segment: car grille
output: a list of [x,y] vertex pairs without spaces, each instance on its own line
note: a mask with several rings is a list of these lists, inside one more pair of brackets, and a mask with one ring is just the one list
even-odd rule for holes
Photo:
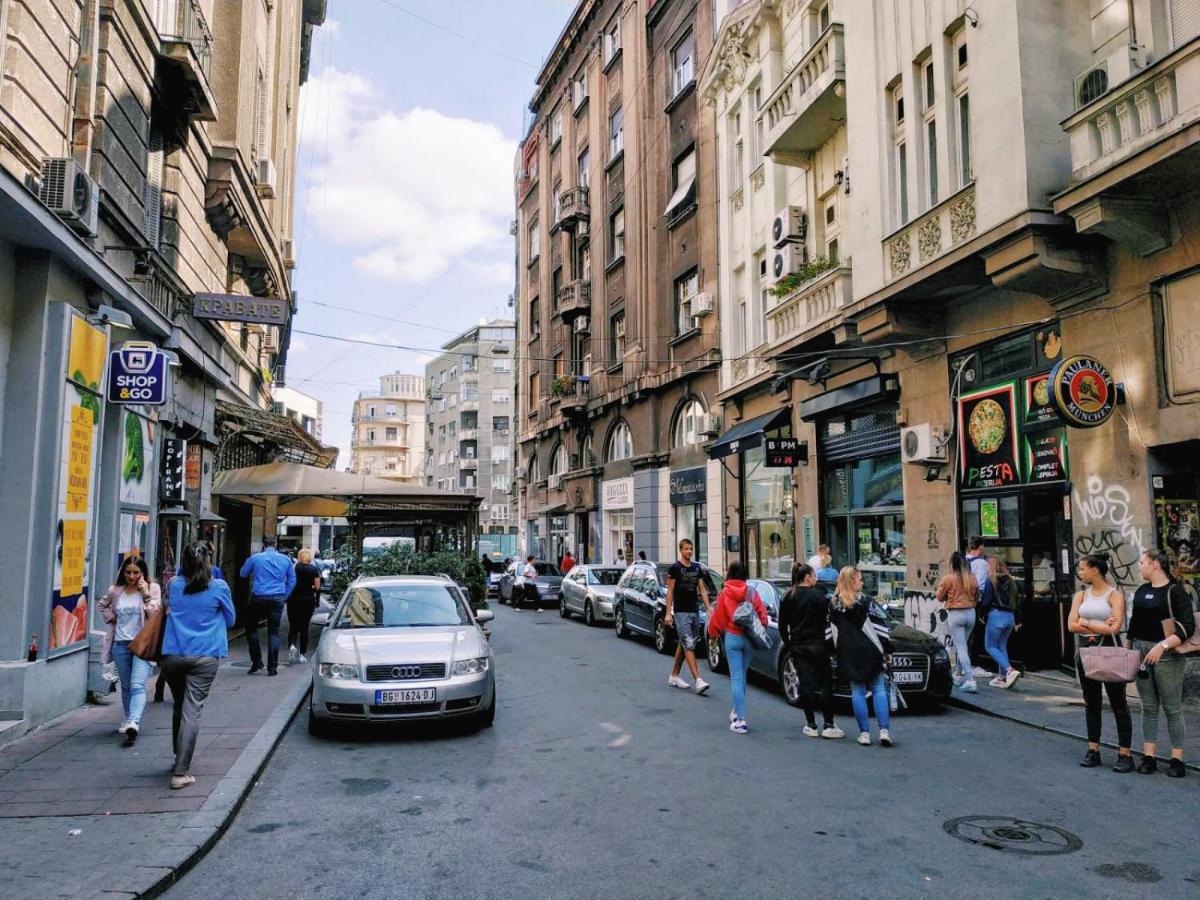
[[442,705],[438,702],[431,703],[413,704],[398,706],[394,705],[383,706],[371,705],[367,708],[372,716],[401,716],[440,711]]
[[[924,690],[928,684],[930,673],[930,658],[928,654],[921,652],[910,652],[900,653],[893,653],[893,672],[919,672],[922,678],[921,682],[897,685],[903,690]],[[909,665],[896,665],[897,658],[907,658]]]
[[446,665],[442,663],[414,664],[398,663],[390,664],[368,665],[366,669],[366,678],[367,682],[382,681],[394,681],[445,678]]

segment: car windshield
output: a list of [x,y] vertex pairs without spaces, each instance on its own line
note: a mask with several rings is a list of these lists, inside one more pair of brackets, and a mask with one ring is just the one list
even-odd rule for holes
[[392,584],[388,585],[360,585],[349,588],[338,617],[335,628],[419,627],[464,625],[470,621],[457,592],[447,585],[411,584]]
[[535,564],[538,576],[561,576],[561,572],[557,566],[551,563],[545,563],[539,562]]
[[590,568],[588,571],[588,583],[592,585],[611,586],[617,585],[625,570],[618,568]]

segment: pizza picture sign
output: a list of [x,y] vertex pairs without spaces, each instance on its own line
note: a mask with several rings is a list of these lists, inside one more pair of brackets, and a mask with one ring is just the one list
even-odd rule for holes
[[1079,428],[1097,427],[1107,421],[1115,410],[1117,393],[1112,377],[1104,365],[1092,357],[1081,355],[1073,355],[1065,358],[1055,365],[1050,374],[1051,402],[1060,419],[1069,426]]

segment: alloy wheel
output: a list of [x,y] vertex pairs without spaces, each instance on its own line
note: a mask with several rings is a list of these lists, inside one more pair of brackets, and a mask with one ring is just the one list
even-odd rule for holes
[[800,699],[799,677],[794,658],[789,652],[784,658],[780,671],[780,684],[787,702],[793,706],[798,706]]
[[664,654],[668,653],[670,649],[669,645],[670,641],[667,631],[667,627],[663,618],[656,618],[654,628],[654,643],[656,651]]
[[629,631],[626,625],[624,616],[623,607],[619,607],[615,610],[614,621],[616,634],[620,638],[627,638],[629,635]]
[[722,644],[720,638],[709,637],[707,640],[707,657],[710,670],[716,673],[721,673],[725,672],[727,668],[725,662]]
[[585,601],[584,614],[584,621],[586,626],[591,627],[595,625],[594,614],[590,599],[589,601]]
[[571,614],[568,608],[565,594],[560,594],[559,612],[561,617],[565,619],[570,618]]

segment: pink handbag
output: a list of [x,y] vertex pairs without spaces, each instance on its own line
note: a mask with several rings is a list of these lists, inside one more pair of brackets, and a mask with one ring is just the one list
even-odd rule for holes
[[1084,676],[1092,680],[1105,683],[1130,683],[1135,681],[1142,657],[1137,649],[1128,649],[1118,644],[1117,639],[1113,637],[1114,646],[1105,646],[1081,647],[1078,652]]

